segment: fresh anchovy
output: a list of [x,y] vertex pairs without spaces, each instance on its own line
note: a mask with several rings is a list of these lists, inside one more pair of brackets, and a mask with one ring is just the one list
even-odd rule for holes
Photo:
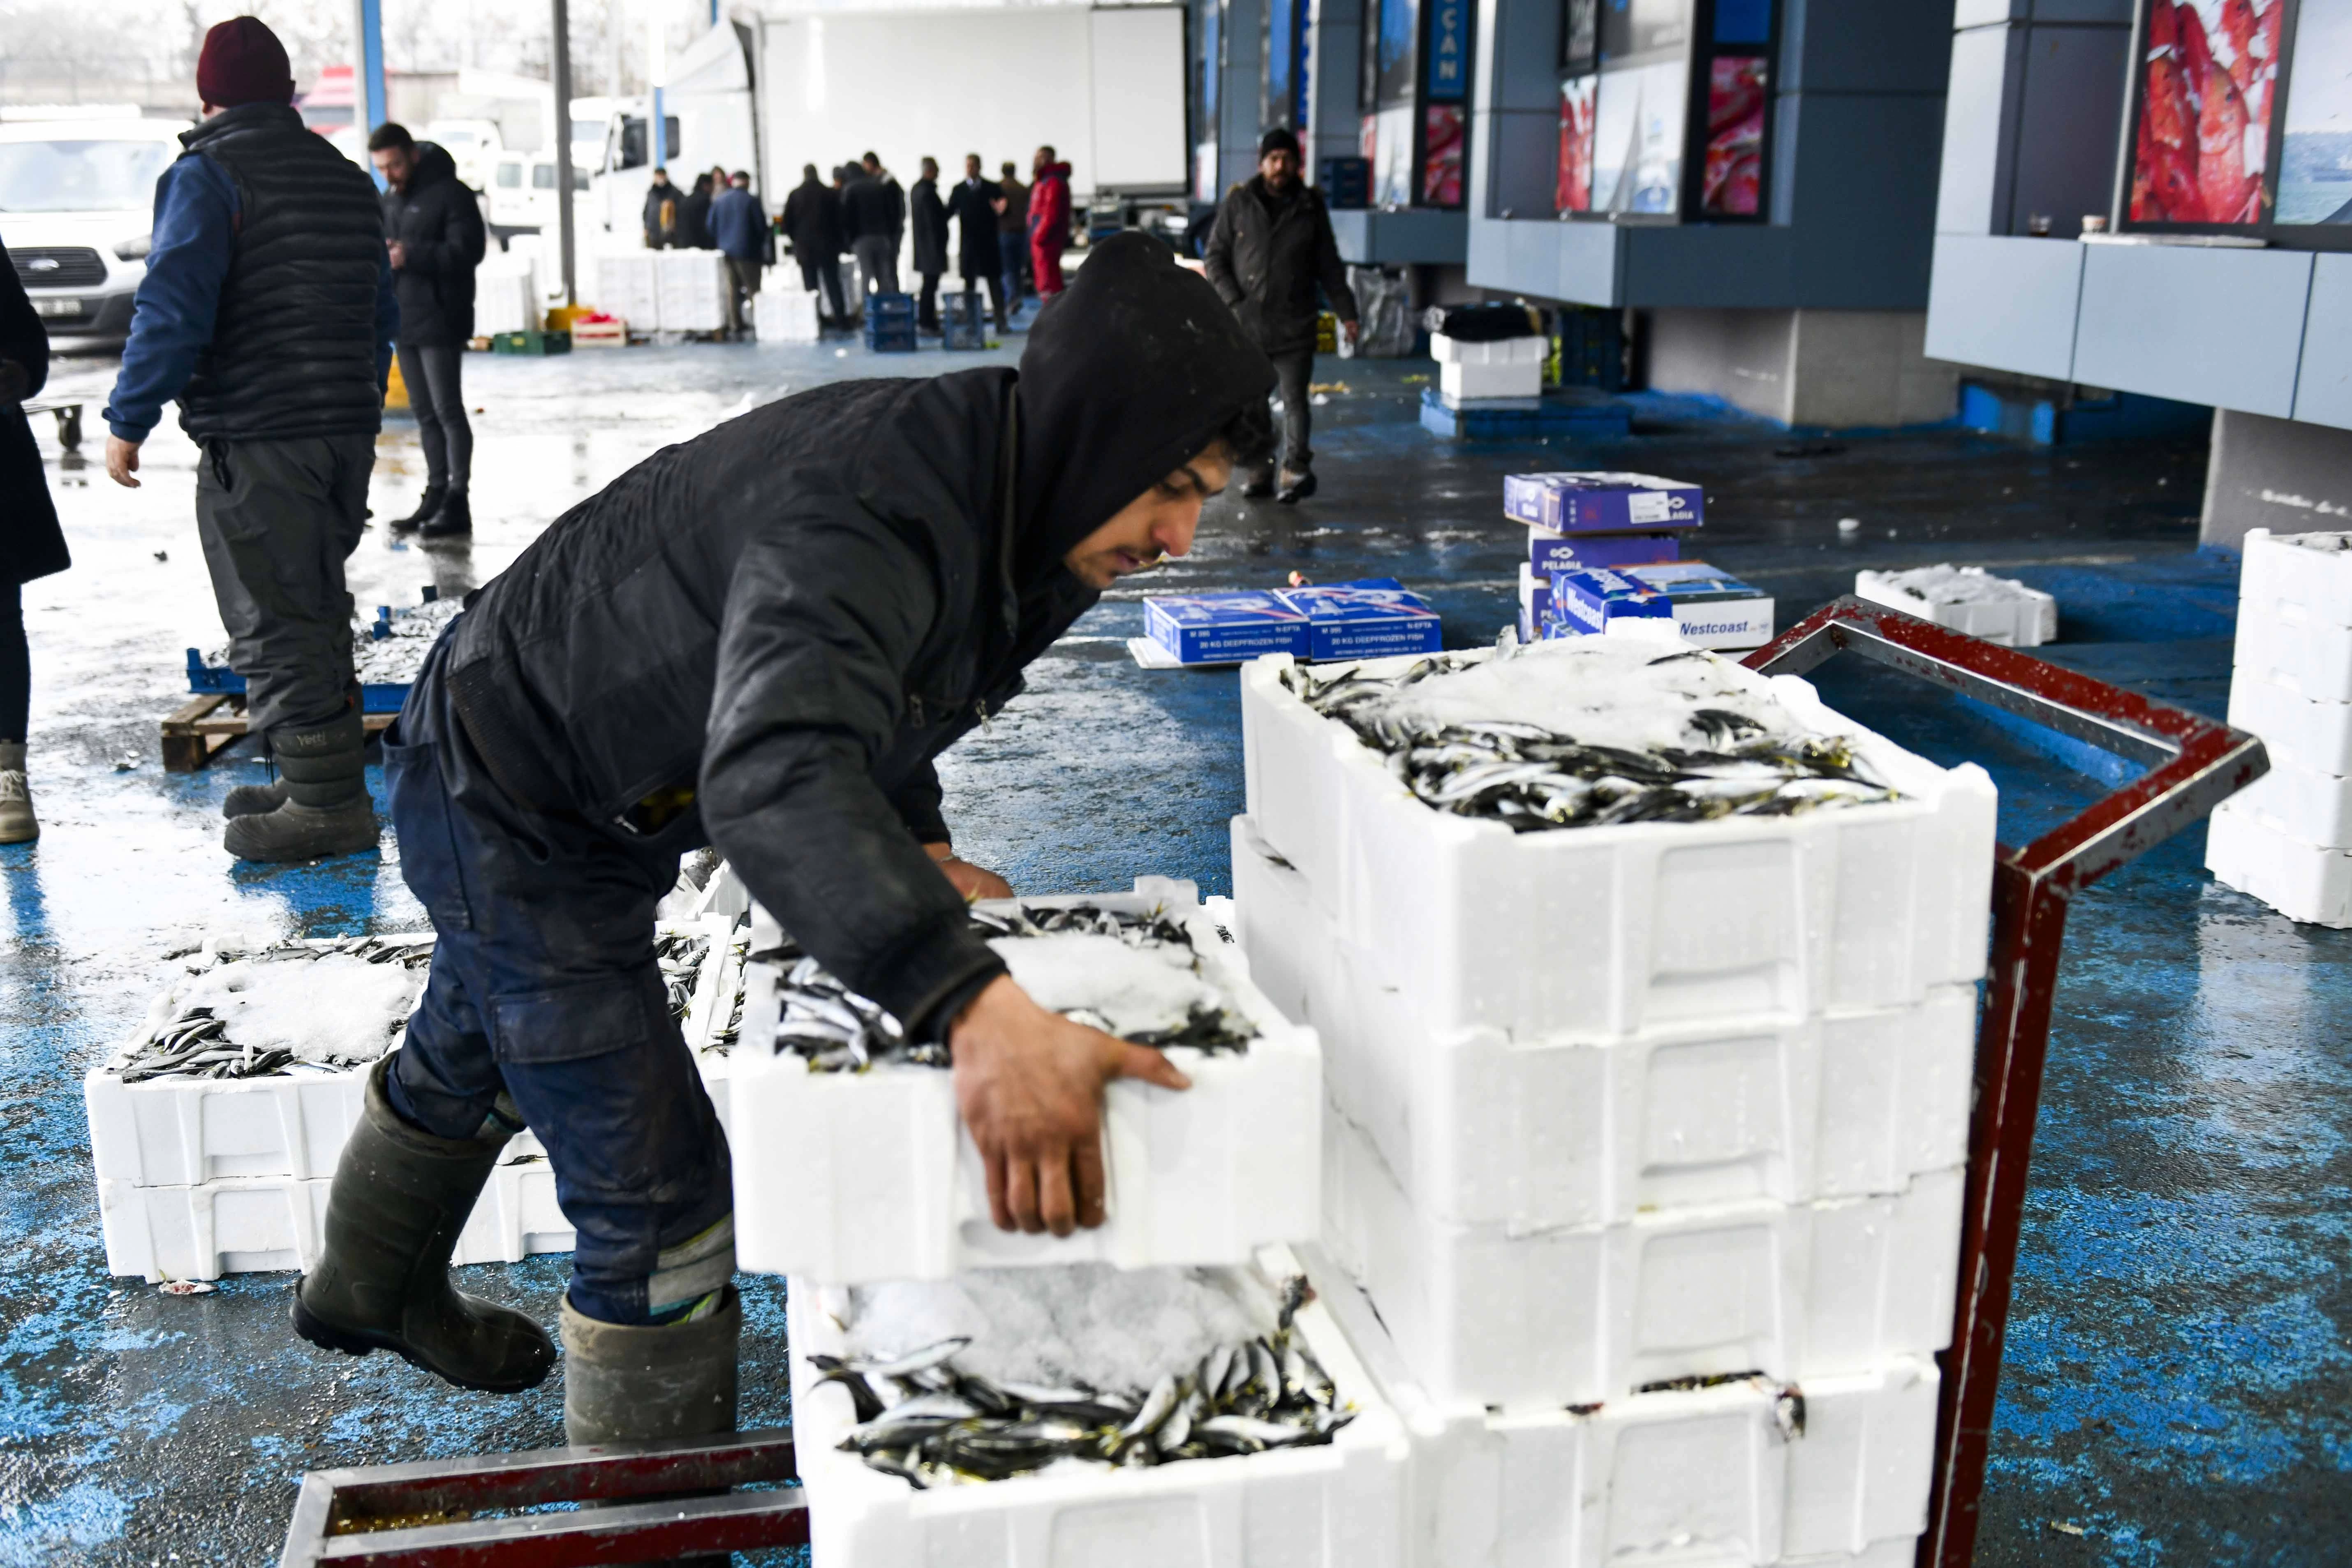
[[1311,1440],[1315,1436],[1313,1426],[1302,1427],[1285,1423],[1258,1419],[1236,1414],[1211,1417],[1195,1427],[1195,1435],[1207,1444],[1229,1447],[1233,1451],[1255,1452],[1268,1447],[1292,1446]]
[[[299,1070],[332,1071],[374,1058],[302,1060],[293,1050],[278,1047],[260,1047],[232,1038],[228,1021],[215,1016],[209,1006],[189,1007],[130,1051],[118,1070],[124,1083],[136,1084],[168,1077],[234,1079],[276,1076]],[[367,935],[343,938],[293,940],[235,955],[239,962],[257,963],[314,963],[330,956],[353,957],[367,963],[418,969],[430,963],[435,943],[426,938]]]
[[838,1382],[851,1394],[855,1419],[861,1425],[876,1420],[884,1415],[886,1406],[861,1373],[850,1367],[840,1358],[821,1354],[812,1354],[809,1359],[821,1372],[819,1383]]
[[1141,1408],[1119,1433],[1120,1438],[1129,1439],[1147,1436],[1158,1430],[1177,1407],[1181,1388],[1173,1374],[1162,1376],[1150,1392]]
[[969,1336],[952,1337],[890,1360],[852,1363],[852,1368],[868,1377],[882,1376],[906,1378],[941,1365],[971,1343]]

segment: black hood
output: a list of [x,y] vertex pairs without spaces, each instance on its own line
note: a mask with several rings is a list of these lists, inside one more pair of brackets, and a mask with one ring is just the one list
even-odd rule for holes
[[1163,242],[1129,231],[1092,247],[1065,291],[1048,300],[1032,328],[1020,363],[1017,398],[1020,420],[1017,574],[1025,584],[1046,575],[1070,548],[1204,447],[1244,408],[1262,408],[1276,379],[1275,369],[1205,279],[1179,266]]
[[415,143],[415,164],[403,194],[412,195],[445,179],[455,180],[457,176],[453,156],[438,144],[428,141]]

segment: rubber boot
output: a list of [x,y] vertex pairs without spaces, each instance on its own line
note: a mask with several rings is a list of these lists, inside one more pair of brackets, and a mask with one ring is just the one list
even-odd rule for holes
[[438,539],[470,535],[472,529],[468,495],[465,489],[451,489],[434,514],[420,525],[418,531],[420,539]]
[[445,1139],[405,1121],[393,1107],[384,1086],[394,1058],[385,1058],[369,1075],[362,1114],[345,1144],[329,1195],[321,1258],[296,1286],[291,1313],[296,1332],[312,1343],[357,1356],[385,1349],[460,1387],[487,1392],[520,1392],[542,1383],[554,1364],[556,1349],[544,1331],[524,1314],[461,1294],[448,1281],[448,1264],[461,1231],[510,1133],[494,1121],[471,1139]]
[[[659,1326],[610,1324],[578,1312],[567,1296],[562,1306],[561,1329],[564,1352],[564,1419],[567,1444],[577,1446],[723,1435],[736,1430],[737,1364],[741,1316],[739,1293],[731,1284],[724,1288],[717,1309],[701,1319]],[[675,1568],[730,1568],[731,1556],[721,1553],[671,1560]]]
[[428,483],[416,510],[406,517],[394,520],[388,525],[394,531],[405,531],[417,529],[428,521],[440,510],[446,493],[446,486]]
[[1243,495],[1249,499],[1263,499],[1274,493],[1275,468],[1270,462],[1251,472],[1243,489]]
[[1282,479],[1282,485],[1276,498],[1278,504],[1294,505],[1314,495],[1318,488],[1316,477],[1309,469],[1294,473],[1285,471]]
[[226,819],[275,811],[289,799],[288,787],[282,780],[258,784],[240,784],[233,786],[224,798],[221,814]]
[[274,809],[232,817],[224,835],[224,846],[237,858],[260,862],[298,861],[373,847],[378,843],[378,827],[364,778],[364,727],[359,712],[349,710],[325,724],[303,729],[282,727],[270,732],[270,743],[288,798]]
[[25,742],[0,742],[0,845],[27,842],[37,838],[39,830],[29,789],[26,769],[26,747]]

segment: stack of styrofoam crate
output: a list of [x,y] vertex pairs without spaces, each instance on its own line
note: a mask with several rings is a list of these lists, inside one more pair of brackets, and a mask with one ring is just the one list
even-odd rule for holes
[[2352,531],[2276,535],[2256,529],[2245,537],[2228,721],[2262,738],[2269,759],[2269,773],[2215,809],[2209,822],[2207,866],[2219,879],[2255,897],[2295,921],[2352,928]]
[[1248,815],[1234,824],[1234,921],[1259,984],[1323,1039],[1328,1095],[1325,1247],[1364,1288],[1397,1352],[1389,1392],[1414,1433],[1416,1563],[1906,1562],[1925,1521],[1939,1350],[1950,1336],[1975,1019],[1993,842],[1994,789],[1979,768],[1940,769],[1830,713],[1802,680],[1775,679],[1770,694],[1814,731],[1844,735],[1899,793],[1895,800],[1796,816],[1530,832],[1432,810],[1406,792],[1378,754],[1286,689],[1278,657],[1243,671]]
[[487,258],[476,272],[475,333],[485,336],[540,330],[543,326],[535,265],[530,256],[495,252]]
[[597,258],[596,307],[642,333],[659,330],[661,288],[656,266],[663,253],[646,250],[615,250],[600,253]]
[[[214,1279],[226,1274],[309,1268],[319,1256],[329,1188],[344,1143],[362,1111],[370,1066],[294,1070],[238,1079],[169,1075],[128,1084],[121,1073],[121,1061],[147,1037],[144,1026],[84,1077],[84,1093],[109,1272],[148,1279]],[[457,1264],[518,1260],[531,1254],[571,1250],[573,1231],[556,1203],[553,1177],[542,1146],[527,1130],[509,1142],[466,1225],[452,1259]],[[663,927],[713,937],[683,1026],[722,1115],[725,1059],[709,1047],[727,1019],[730,983],[740,989],[741,934],[730,916]],[[226,935],[209,941],[197,964],[263,944]],[[431,933],[390,940],[429,943]],[[426,972],[413,972],[420,994]]]
[[723,255],[716,251],[681,249],[655,252],[658,293],[656,327],[663,331],[705,332],[724,331],[730,324],[729,299],[732,285]]
[[796,279],[785,286],[780,269],[770,269],[769,283],[753,300],[753,323],[756,340],[765,346],[781,343],[814,343],[822,339],[817,293],[801,289]]
[[1442,332],[1432,333],[1432,353],[1440,365],[1440,394],[1448,408],[1474,407],[1483,403],[1535,399],[1541,395],[1543,365],[1548,353],[1548,339],[1534,334],[1486,342],[1463,342]]

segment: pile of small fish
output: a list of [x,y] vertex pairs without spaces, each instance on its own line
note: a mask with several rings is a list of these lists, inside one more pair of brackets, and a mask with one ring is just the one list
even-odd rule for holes
[[684,1018],[709,951],[709,937],[692,931],[670,931],[656,935],[656,954],[667,992],[669,1015],[675,1020]]
[[[878,1062],[939,1068],[951,1066],[949,1047],[941,1041],[908,1041],[899,1022],[879,1005],[850,990],[786,936],[781,944],[751,956],[778,966],[781,1004],[773,1048],[803,1056],[814,1071],[862,1071]],[[1159,911],[1133,913],[1081,904],[971,910],[970,918],[975,932],[992,940],[1037,938],[1073,934],[1112,937],[1133,948],[1174,945],[1193,952],[1192,935],[1183,923]],[[1132,1032],[1121,1037],[1157,1047],[1189,1047],[1208,1052],[1244,1050],[1255,1033],[1246,1022],[1221,1009],[1201,1006],[1174,1028]],[[1117,1035],[1107,1020],[1083,1008],[1066,1013],[1074,1020]],[[738,1014],[726,1037],[730,1043],[741,1017]]]
[[[1401,688],[1464,665],[1443,657],[1422,659],[1392,678],[1366,677],[1347,669],[1324,679],[1297,665],[1284,671],[1283,680],[1311,710],[1348,725],[1364,742],[1386,753],[1391,770],[1423,804],[1450,814],[1495,819],[1518,832],[1645,822],[1698,822],[1731,816],[1786,816],[1819,807],[1892,799],[1895,792],[1874,776],[1843,738],[1777,736],[1749,715],[1721,708],[1697,708],[1683,717],[1708,749],[1662,747],[1645,750],[1588,743],[1538,724],[1501,720],[1430,723],[1395,710],[1390,700]],[[1649,661],[1652,665],[1711,656],[1691,649]]]
[[[206,1005],[189,1007],[155,1030],[121,1062],[119,1071],[127,1084],[169,1076],[217,1079],[241,1079],[281,1074],[299,1060],[292,1050],[276,1047],[257,1048],[228,1037],[228,1023]],[[430,964],[433,941],[413,937],[368,935],[350,938],[283,942],[237,955],[242,963],[310,963],[338,955],[415,971]],[[314,1064],[331,1069],[334,1064]]]
[[1215,1349],[1191,1373],[1166,1375],[1142,1394],[996,1382],[956,1368],[953,1358],[971,1342],[960,1336],[896,1357],[859,1360],[812,1354],[823,1382],[839,1382],[849,1392],[858,1424],[838,1447],[919,1489],[958,1482],[999,1480],[1070,1460],[1133,1468],[1327,1443],[1355,1416],[1292,1324],[1306,1294],[1306,1279],[1298,1278],[1286,1289],[1278,1325],[1273,1334]]
[[[408,685],[415,681],[432,647],[447,623],[462,611],[462,598],[439,598],[395,611],[387,620],[371,622],[354,638],[355,678],[364,684]],[[384,626],[388,635],[379,637],[373,634],[376,626]]]

